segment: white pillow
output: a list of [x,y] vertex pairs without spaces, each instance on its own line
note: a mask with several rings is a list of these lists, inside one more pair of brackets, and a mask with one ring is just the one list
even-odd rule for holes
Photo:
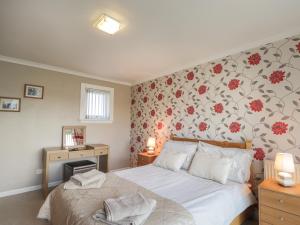
[[182,169],[188,169],[194,156],[197,149],[198,142],[188,142],[178,141],[174,141],[170,140],[172,141],[167,141],[164,146],[162,151],[172,151],[178,153],[185,153],[187,156],[185,161],[183,165],[182,164]]
[[211,145],[203,142],[199,142],[198,145],[198,150],[199,152],[203,152],[212,153],[219,156],[232,158],[233,162],[232,163],[230,173],[228,178],[229,180],[241,183],[245,183],[249,181],[250,177],[250,169],[253,158],[253,152],[249,150],[247,150],[236,148],[224,148],[217,146]]
[[186,160],[187,154],[183,153],[179,153],[171,151],[163,151],[156,159],[153,164],[153,165],[167,169],[175,171],[179,171],[182,166]]
[[195,155],[189,170],[189,173],[195,176],[199,176],[199,177],[216,181],[223,184],[226,184],[229,174],[232,162],[232,159],[228,158],[221,157],[217,155],[212,154],[208,153],[198,152]]

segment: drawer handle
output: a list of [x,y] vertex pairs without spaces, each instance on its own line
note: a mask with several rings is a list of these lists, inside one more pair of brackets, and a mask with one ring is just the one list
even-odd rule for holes
[[284,217],[280,217],[280,220],[283,221],[284,221]]
[[61,156],[56,157],[59,159],[61,159]]
[[279,203],[284,203],[284,201],[285,200],[281,199],[280,198]]

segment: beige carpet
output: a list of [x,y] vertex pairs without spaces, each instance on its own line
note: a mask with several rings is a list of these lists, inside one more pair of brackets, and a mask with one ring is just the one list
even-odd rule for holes
[[[41,192],[42,191],[33,191],[35,192],[30,192],[18,195],[2,198],[0,198],[0,225],[50,225],[46,221],[40,220],[36,218],[38,211],[43,202],[43,198]],[[244,225],[258,225],[258,221],[247,221]]]

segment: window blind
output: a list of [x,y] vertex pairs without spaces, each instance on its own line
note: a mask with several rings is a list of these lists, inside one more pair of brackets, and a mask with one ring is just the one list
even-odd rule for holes
[[86,88],[86,113],[85,115],[86,119],[91,120],[109,120],[111,112],[110,111],[110,92],[108,91],[101,90],[90,88]]

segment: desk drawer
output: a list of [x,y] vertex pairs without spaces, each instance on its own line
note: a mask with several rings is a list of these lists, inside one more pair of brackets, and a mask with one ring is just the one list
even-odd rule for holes
[[94,150],[80,150],[78,151],[73,151],[69,152],[69,159],[72,159],[86,157],[90,157],[94,156]]
[[49,160],[52,161],[63,160],[67,160],[68,158],[68,152],[57,152],[53,153],[49,153]]
[[265,221],[273,225],[293,225],[300,224],[300,217],[295,215],[284,212],[280,210],[274,209],[273,208],[261,205],[260,208],[260,214],[261,218],[260,219],[261,221]]
[[267,190],[261,189],[260,192],[260,198],[261,204],[277,209],[290,213],[292,213],[300,216],[300,198],[297,197],[279,193]]
[[101,155],[107,155],[108,153],[108,149],[106,148],[102,148],[104,149],[95,149],[95,155],[98,155],[96,156]]

